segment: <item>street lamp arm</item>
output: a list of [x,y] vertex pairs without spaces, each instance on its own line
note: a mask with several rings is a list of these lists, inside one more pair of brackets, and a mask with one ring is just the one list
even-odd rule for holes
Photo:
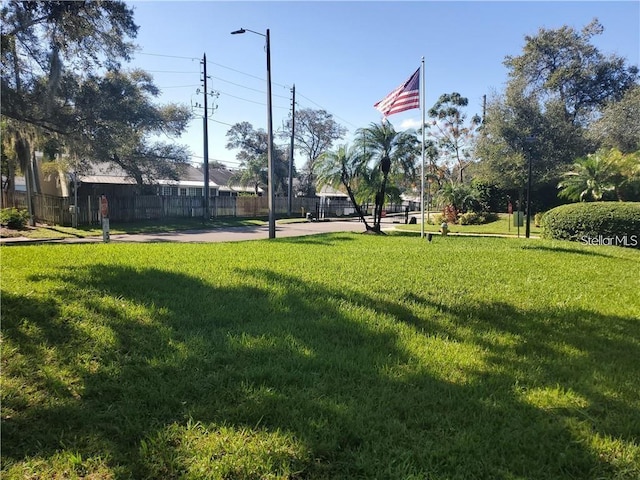
[[250,32],[261,36],[266,37],[266,35],[262,33],[248,29],[242,28],[238,29],[240,30],[232,31],[231,34],[243,34],[247,32]]

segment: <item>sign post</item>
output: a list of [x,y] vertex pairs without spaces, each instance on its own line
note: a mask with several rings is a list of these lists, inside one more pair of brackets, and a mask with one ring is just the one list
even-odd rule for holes
[[109,243],[110,238],[109,231],[109,224],[108,201],[106,195],[102,195],[100,199],[100,210],[102,223],[103,237],[103,243]]

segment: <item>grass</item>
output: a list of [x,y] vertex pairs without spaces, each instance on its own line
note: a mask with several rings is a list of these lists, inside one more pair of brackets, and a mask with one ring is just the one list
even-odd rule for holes
[[[506,214],[499,214],[500,218],[496,221],[480,225],[463,225],[449,224],[449,232],[454,233],[483,234],[494,234],[516,236],[518,235],[518,228],[513,225],[513,216]],[[402,223],[396,226],[398,230],[417,232],[421,231],[421,224],[406,225]],[[541,229],[535,225],[532,217],[530,225],[530,231],[531,235],[537,236],[541,234]],[[439,232],[440,225],[425,224],[425,231],[430,232]],[[525,237],[525,228],[523,225],[520,229],[520,236]],[[434,217],[438,213],[431,213],[430,215],[432,222]],[[419,219],[419,211],[416,215],[412,215]]]
[[414,236],[333,234],[266,241],[207,244],[95,244],[2,247],[2,478],[174,479],[179,478],[244,479],[551,479],[640,478],[640,279],[640,253],[632,249],[498,238],[435,237],[430,244]]
[[[114,235],[119,234],[148,234],[189,230],[209,230],[219,228],[246,226],[264,225],[266,221],[258,219],[231,217],[224,217],[205,222],[201,219],[189,218],[177,218],[164,221],[154,220],[134,222],[110,222],[110,233]],[[18,235],[33,239],[58,238],[68,238],[72,237],[81,238],[102,236],[102,225],[82,226],[76,228],[61,226],[38,225],[37,227],[16,231],[10,231],[12,235]]]

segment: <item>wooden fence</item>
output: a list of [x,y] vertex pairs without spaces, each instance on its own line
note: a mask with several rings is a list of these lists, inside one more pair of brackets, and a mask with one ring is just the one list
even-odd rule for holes
[[[109,198],[109,217],[112,222],[131,222],[145,220],[158,220],[170,218],[201,218],[204,214],[204,197],[147,195],[149,196],[113,197]],[[77,208],[73,208],[73,198],[44,195],[33,195],[34,214],[36,221],[52,225],[73,225],[73,210],[77,212],[78,225],[100,224],[100,198],[92,196],[79,198]],[[234,217],[255,218],[268,216],[268,197],[241,196],[239,197],[211,197],[209,212],[211,217]],[[318,218],[350,216],[355,214],[353,206],[349,200],[337,200],[323,201],[317,198],[292,198],[292,217],[304,217],[309,213]],[[274,212],[277,217],[286,217],[288,213],[288,199],[284,197],[276,197],[274,203]],[[27,208],[26,192],[16,192],[11,206],[18,208]],[[401,210],[401,205],[390,205],[385,209],[389,212]],[[367,205],[362,207],[366,213],[371,213]]]

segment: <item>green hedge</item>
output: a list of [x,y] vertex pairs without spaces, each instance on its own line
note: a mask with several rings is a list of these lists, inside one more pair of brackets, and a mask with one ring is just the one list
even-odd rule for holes
[[545,213],[542,219],[542,237],[545,238],[578,241],[585,244],[612,245],[640,248],[640,202],[586,202],[559,206]]

